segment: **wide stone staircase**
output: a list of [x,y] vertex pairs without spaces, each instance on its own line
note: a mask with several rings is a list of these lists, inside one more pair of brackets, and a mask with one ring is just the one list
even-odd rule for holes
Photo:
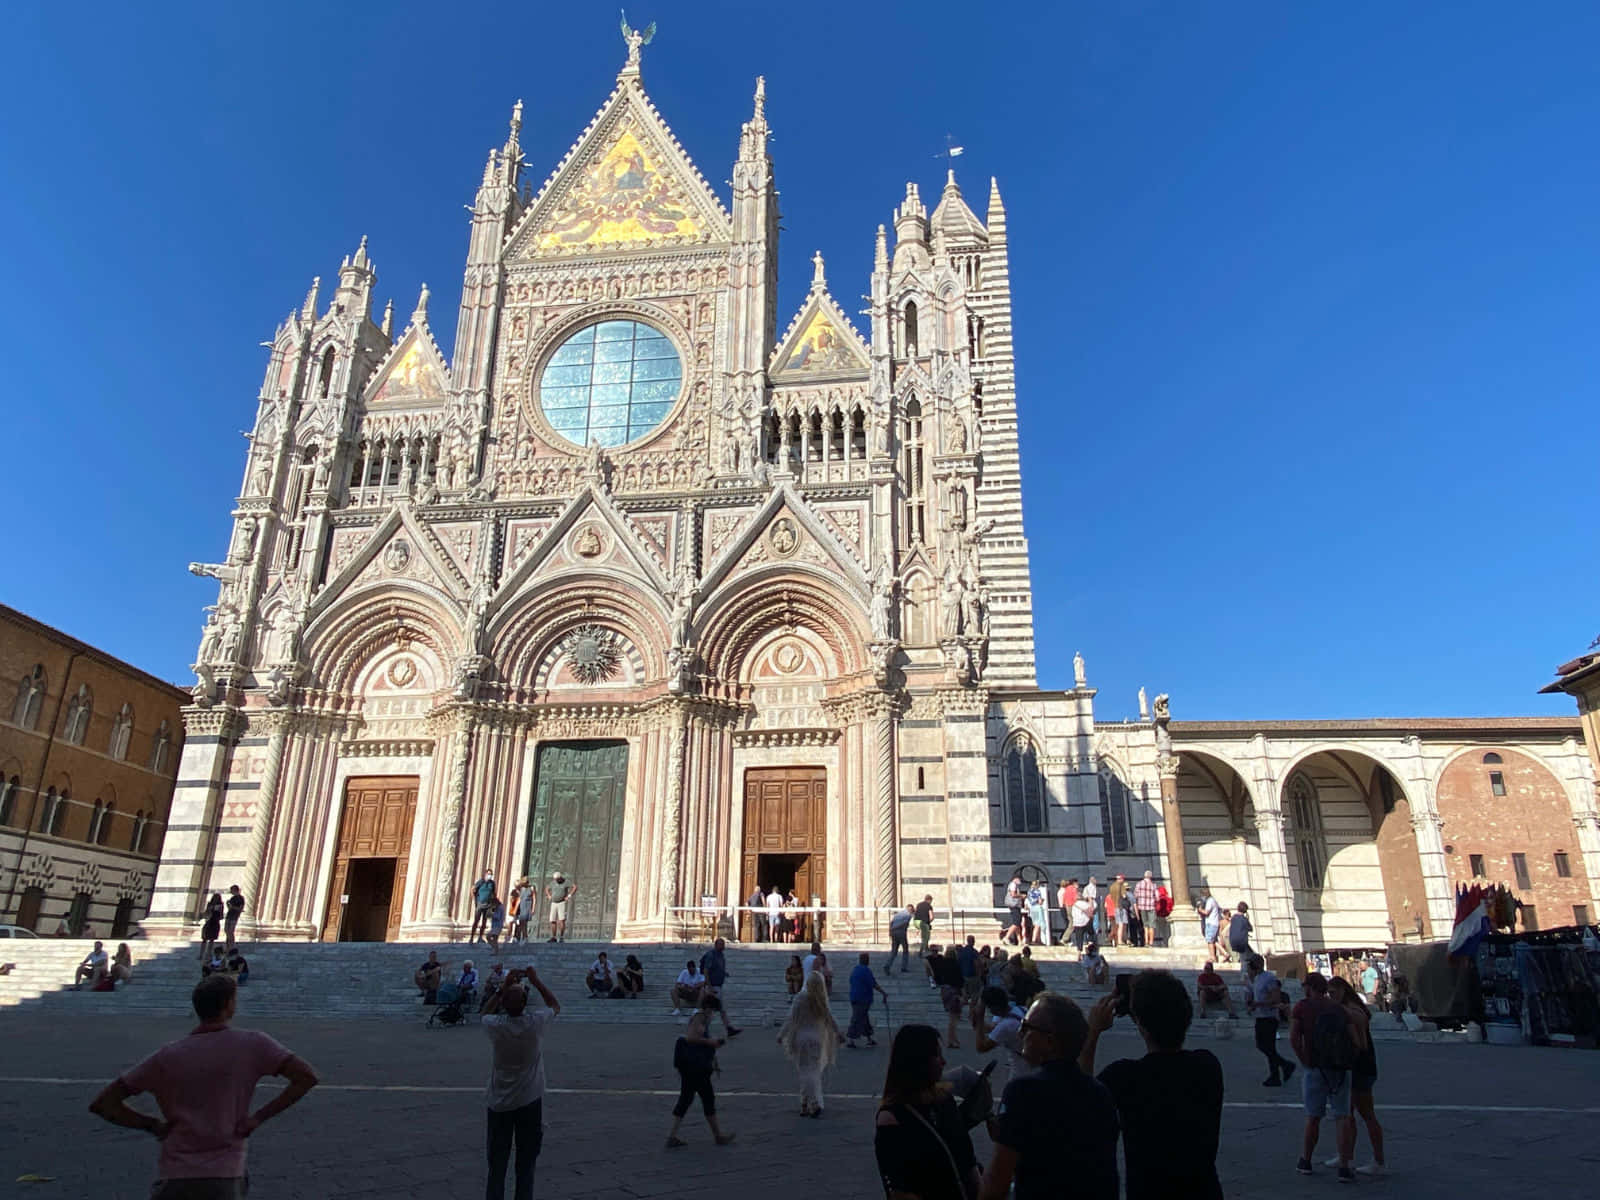
[[[483,943],[242,943],[251,977],[241,996],[240,1012],[249,1018],[424,1018],[428,1011],[410,980],[431,949],[455,971],[469,958],[485,978],[496,958]],[[135,961],[133,981],[111,993],[71,990],[74,969],[92,946],[84,939],[0,941],[0,963],[15,963],[11,972],[0,977],[0,1008],[187,1016],[190,991],[199,978],[198,943],[173,940],[130,941]],[[507,969],[532,963],[563,1004],[563,1019],[632,1023],[670,1023],[669,989],[686,960],[704,952],[705,943],[621,944],[527,942],[501,948]],[[755,1025],[781,1021],[789,1004],[783,973],[791,955],[806,946],[729,944],[727,1002],[737,1023]],[[841,1024],[848,1018],[847,979],[861,949],[868,949],[894,1024],[917,1020],[944,1026],[937,991],[929,986],[919,960],[913,959],[910,973],[884,973],[885,948],[828,943],[824,948],[834,976],[834,1007]],[[616,964],[629,952],[638,956],[645,968],[646,992],[636,1000],[588,999],[583,976],[602,948]],[[1086,987],[1071,951],[1035,946],[1042,980],[1051,988],[1089,1003],[1104,990]],[[1192,953],[1153,949],[1110,952],[1112,972],[1158,966],[1172,970],[1192,986],[1199,964]],[[874,1021],[885,1023],[882,999],[875,1006]]]

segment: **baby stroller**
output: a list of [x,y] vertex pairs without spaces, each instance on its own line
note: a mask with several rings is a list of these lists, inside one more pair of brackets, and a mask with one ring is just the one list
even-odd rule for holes
[[450,1026],[467,1022],[471,1011],[474,994],[471,989],[463,989],[456,983],[443,983],[437,990],[435,1007],[426,1023],[426,1027]]

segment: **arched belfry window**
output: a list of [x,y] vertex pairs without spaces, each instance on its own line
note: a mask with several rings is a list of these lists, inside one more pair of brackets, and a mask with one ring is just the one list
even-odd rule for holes
[[1127,852],[1131,846],[1130,794],[1126,783],[1108,766],[1101,769],[1098,785],[1101,814],[1103,850],[1106,855]]
[[26,729],[36,730],[46,690],[46,676],[42,664],[37,664],[20,682],[13,707],[12,722]]
[[904,407],[903,457],[904,487],[906,496],[905,533],[908,542],[922,542],[925,536],[926,489],[924,472],[923,435],[923,412],[919,401],[913,394]]
[[86,738],[92,713],[92,693],[85,683],[80,686],[68,707],[63,733],[63,740],[70,744],[81,745]]
[[148,761],[149,770],[159,773],[166,771],[171,745],[171,734],[168,721],[163,719],[153,739],[150,757]]
[[1031,738],[1020,733],[1006,748],[1002,757],[1002,784],[1008,833],[1043,833],[1047,830],[1046,807],[1046,792],[1036,750]]
[[1315,786],[1304,772],[1297,771],[1289,779],[1285,792],[1296,850],[1300,886],[1307,890],[1321,889],[1324,883],[1328,858],[1320,805]]
[[126,758],[133,727],[133,713],[130,705],[124,702],[114,720],[108,745],[108,753],[113,759],[122,760]]
[[324,353],[319,374],[318,390],[320,397],[327,397],[330,392],[334,369],[335,359],[335,349],[330,345]]
[[914,301],[907,301],[904,312],[904,326],[906,353],[908,358],[916,358],[918,354],[918,314],[917,307]]

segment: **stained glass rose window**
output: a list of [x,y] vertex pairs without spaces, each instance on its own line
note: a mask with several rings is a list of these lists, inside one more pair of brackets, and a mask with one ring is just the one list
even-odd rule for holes
[[538,384],[542,414],[558,434],[579,446],[595,441],[610,448],[634,441],[656,429],[672,410],[682,383],[682,364],[672,342],[658,330],[640,321],[607,319],[578,330],[562,343],[545,365]]

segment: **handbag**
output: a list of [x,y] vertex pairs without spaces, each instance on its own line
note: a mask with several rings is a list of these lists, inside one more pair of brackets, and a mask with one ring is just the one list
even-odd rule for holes
[[900,1105],[897,1110],[908,1112],[918,1120],[930,1133],[943,1151],[956,1180],[960,1193],[964,1196],[972,1197],[967,1183],[947,1143],[936,1127],[917,1109],[909,1105]]
[[673,1063],[675,1069],[686,1074],[708,1074],[713,1070],[715,1059],[716,1047],[707,1043],[691,1042],[685,1037],[680,1036],[675,1045]]

